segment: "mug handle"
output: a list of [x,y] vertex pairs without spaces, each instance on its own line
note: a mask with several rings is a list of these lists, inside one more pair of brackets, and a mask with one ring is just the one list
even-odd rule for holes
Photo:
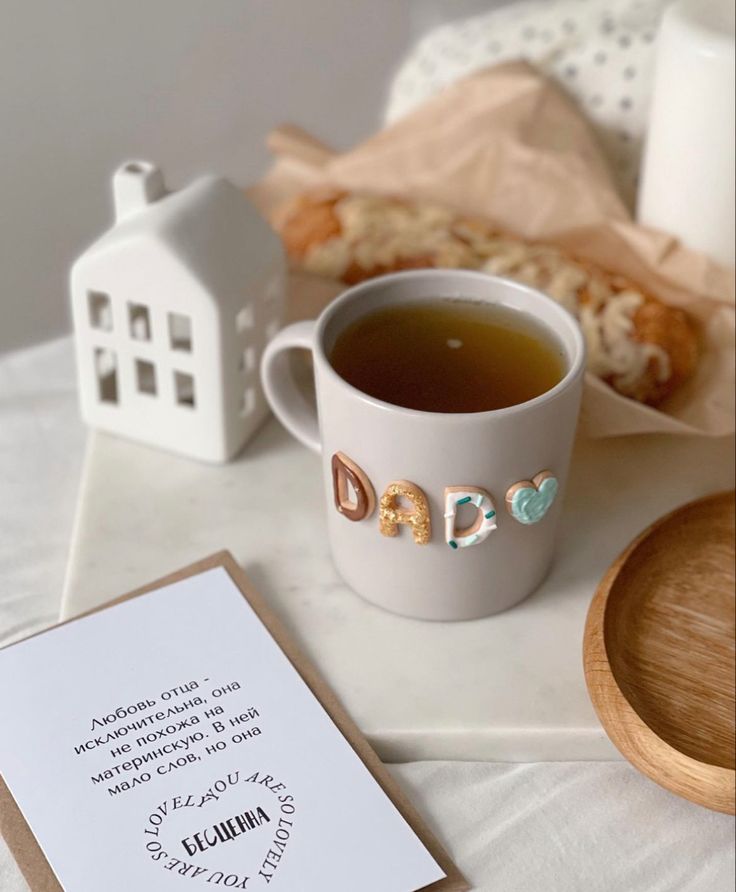
[[298,390],[289,365],[288,350],[299,348],[306,349],[313,353],[316,322],[311,320],[293,323],[280,331],[266,346],[261,363],[261,376],[265,395],[275,415],[293,436],[314,452],[321,453],[321,446],[317,415]]

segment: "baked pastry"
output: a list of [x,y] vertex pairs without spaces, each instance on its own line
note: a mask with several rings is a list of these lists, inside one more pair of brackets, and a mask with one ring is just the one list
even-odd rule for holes
[[540,289],[565,306],[579,320],[588,346],[588,369],[624,396],[655,406],[672,394],[694,371],[698,353],[696,332],[685,312],[665,304],[626,279],[571,256],[553,246],[528,242],[500,231],[484,220],[465,217],[439,206],[421,202],[414,203],[388,197],[334,191],[301,195],[287,213],[279,230],[291,262],[307,271],[352,284],[377,275],[410,268],[443,267],[476,269],[515,279]]

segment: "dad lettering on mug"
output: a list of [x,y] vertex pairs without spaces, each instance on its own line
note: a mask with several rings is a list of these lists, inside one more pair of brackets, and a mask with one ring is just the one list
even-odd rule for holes
[[[482,543],[497,526],[497,515],[492,497],[485,489],[473,485],[445,486],[444,493],[445,510],[443,515],[446,543],[455,550]],[[432,525],[426,496],[419,486],[407,480],[391,481],[384,490],[380,500],[379,529],[383,535],[391,537],[398,535],[398,524],[407,524],[414,530],[423,530],[413,538],[417,544],[424,545],[430,541]],[[349,521],[357,522],[369,519],[374,512],[376,504],[373,484],[361,467],[341,451],[333,455],[331,460],[334,504],[337,511]],[[531,480],[518,481],[509,488],[505,501],[509,514],[517,521],[524,524],[538,523],[542,520],[553,503],[558,491],[557,479],[551,471],[542,471]],[[472,522],[463,527],[457,527],[457,512],[465,505],[474,512]],[[403,496],[411,505],[407,508],[401,508],[398,501]]]

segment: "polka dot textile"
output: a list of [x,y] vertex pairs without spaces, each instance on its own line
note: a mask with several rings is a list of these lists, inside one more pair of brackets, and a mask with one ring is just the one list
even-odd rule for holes
[[655,37],[667,0],[525,0],[485,13],[437,27],[420,40],[401,65],[391,87],[386,119],[390,123],[456,80],[489,65],[520,59],[526,60],[557,81],[583,109],[595,129],[625,199],[633,206],[652,85]]

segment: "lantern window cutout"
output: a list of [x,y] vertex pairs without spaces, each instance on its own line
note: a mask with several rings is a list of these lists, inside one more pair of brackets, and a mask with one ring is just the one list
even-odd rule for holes
[[155,396],[157,394],[156,375],[155,365],[151,362],[146,360],[138,359],[135,361],[136,381],[137,389],[139,393]]
[[195,394],[195,384],[194,377],[190,374],[179,371],[174,371],[174,379],[176,403],[181,406],[187,407],[192,409],[196,407]]
[[151,341],[151,325],[149,308],[143,304],[128,303],[129,326],[130,336],[133,340],[144,341]]
[[241,334],[255,327],[255,322],[253,306],[249,304],[240,309],[236,316],[236,330]]
[[97,380],[98,394],[99,401],[103,403],[118,404],[118,396],[117,357],[113,350],[97,347],[94,351],[94,363]]
[[247,347],[240,353],[239,367],[239,371],[245,373],[253,372],[256,368],[257,364],[257,358],[255,348],[251,347]]
[[246,417],[253,413],[256,407],[256,393],[254,387],[247,387],[243,393],[241,398],[240,411],[241,416]]
[[89,318],[90,326],[95,329],[105,331],[111,331],[113,327],[112,308],[111,301],[109,295],[103,292],[93,291],[89,291],[88,296]]
[[187,315],[178,313],[169,313],[168,318],[170,345],[173,350],[187,352],[192,352],[193,347],[191,318]]

